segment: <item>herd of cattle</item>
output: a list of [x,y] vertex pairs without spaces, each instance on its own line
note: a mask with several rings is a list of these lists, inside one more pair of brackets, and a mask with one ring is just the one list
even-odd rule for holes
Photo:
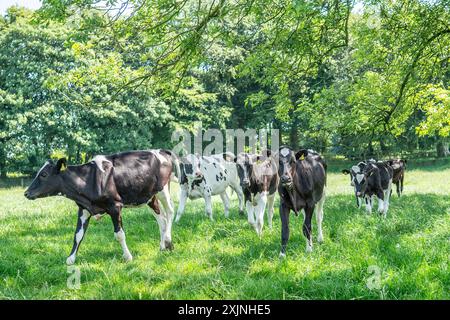
[[[281,239],[281,249],[280,256],[285,257],[289,235],[289,217],[292,210],[296,216],[300,211],[304,213],[303,232],[306,239],[306,251],[313,249],[311,219],[315,211],[317,222],[317,242],[323,242],[322,227],[323,209],[327,176],[327,165],[323,157],[313,150],[301,150],[297,152],[288,147],[282,147],[275,153],[266,150],[259,154],[242,153],[236,156],[230,153],[208,156],[190,155],[180,158],[170,151],[161,149],[155,150],[125,152],[106,156],[99,155],[87,164],[67,166],[65,158],[60,159],[55,163],[50,160],[45,163],[24,194],[29,200],[56,195],[62,195],[76,202],[78,209],[78,220],[75,232],[73,247],[66,263],[75,264],[76,255],[87,229],[91,216],[99,220],[105,213],[112,217],[115,237],[122,247],[124,260],[130,261],[133,257],[128,249],[122,224],[121,213],[123,207],[148,204],[159,225],[161,250],[172,250],[172,221],[178,222],[182,216],[187,199],[204,198],[206,215],[213,221],[212,196],[219,194],[223,202],[225,217],[229,216],[229,198],[227,192],[229,186],[238,196],[240,214],[244,214],[244,206],[250,225],[262,236],[266,206],[268,225],[271,229],[276,192],[280,195]],[[367,212],[371,214],[373,197],[378,197],[378,210],[385,218],[388,210],[392,184],[396,184],[398,197],[402,193],[406,160],[375,161],[370,160],[361,162],[341,172],[349,174],[359,208],[364,200]],[[180,183],[179,204],[175,219],[174,205],[170,197],[170,180]]]

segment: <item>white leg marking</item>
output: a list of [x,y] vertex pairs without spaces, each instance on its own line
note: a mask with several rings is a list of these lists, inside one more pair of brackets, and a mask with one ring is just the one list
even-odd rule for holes
[[325,200],[326,194],[325,196],[325,191],[324,189],[322,197],[319,201],[316,208],[316,218],[318,233],[318,237],[317,239],[319,243],[322,243],[323,242],[322,221],[323,223],[323,205]]
[[161,213],[160,215],[161,225],[160,223],[162,233],[161,234],[161,243],[160,245],[162,250],[167,249],[172,249],[173,247],[171,235],[173,217],[174,215],[174,211],[171,200],[170,196],[169,187],[167,183],[161,192],[156,195],[161,204],[160,209]]
[[204,195],[205,203],[205,210],[207,215],[210,219],[212,222],[213,220],[212,205],[211,196],[206,194]]
[[366,208],[367,213],[370,214],[372,213],[372,198],[369,196],[365,196]]
[[273,223],[274,204],[275,196],[276,192],[272,195],[270,195],[267,197],[268,215],[268,225],[270,229],[272,229]]
[[84,226],[85,223],[90,216],[90,214],[87,210],[83,210],[83,215],[79,218],[81,222],[81,226],[77,233],[75,235],[75,239],[76,245],[75,249],[71,255],[66,259],[66,263],[67,265],[71,265],[75,263],[77,251],[80,244],[83,238],[85,233]]
[[222,193],[221,192],[220,196],[224,205],[224,214],[227,219],[229,216],[229,198],[226,192],[226,191]]
[[250,225],[255,226],[256,222],[255,224],[254,209],[254,208],[250,200],[246,202],[246,207],[248,218],[248,222]]
[[127,262],[132,260],[132,256],[127,246],[126,242],[126,238],[125,233],[122,228],[119,231],[114,233],[115,238],[120,244],[122,248],[123,252],[123,257]]
[[179,203],[176,218],[175,220],[176,224],[180,220],[182,215],[184,212],[186,201],[188,196],[187,189],[181,186],[180,185],[180,190]]
[[264,215],[267,202],[267,192],[263,192],[260,196],[255,210],[256,220],[256,230],[257,234],[261,237],[264,223]]

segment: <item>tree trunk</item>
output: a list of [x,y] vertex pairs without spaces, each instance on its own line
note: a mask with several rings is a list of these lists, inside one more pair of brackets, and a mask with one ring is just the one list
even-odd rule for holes
[[441,157],[440,158],[449,156],[449,144],[448,140],[444,139],[445,138],[440,138],[437,143],[436,145],[437,157]]

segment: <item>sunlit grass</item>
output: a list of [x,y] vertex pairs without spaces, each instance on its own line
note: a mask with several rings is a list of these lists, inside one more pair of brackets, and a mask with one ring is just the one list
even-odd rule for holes
[[[130,264],[122,262],[120,245],[114,240],[111,220],[107,217],[97,222],[93,220],[79,251],[77,265],[81,272],[81,288],[77,290],[67,288],[67,269],[65,259],[71,248],[76,219],[76,206],[72,201],[59,197],[28,201],[23,196],[23,188],[0,188],[0,299],[9,299],[213,299],[449,299],[450,273],[448,269],[450,230],[450,168],[438,168],[441,170],[411,170],[407,172],[404,197],[398,199],[394,192],[387,221],[375,214],[368,216],[356,207],[348,177],[337,173],[329,174],[324,224],[325,244],[319,245],[315,242],[314,253],[305,254],[305,241],[301,233],[301,220],[291,217],[291,236],[285,261],[278,258],[280,242],[280,224],[277,199],[273,230],[265,228],[263,238],[259,239],[243,217],[238,215],[237,200],[234,194],[230,218],[225,220],[220,198],[216,198],[214,204],[214,223],[205,218],[203,201],[188,202],[184,216],[173,228],[175,251],[168,253],[159,251],[159,231],[156,222],[146,207],[124,210],[124,222],[128,245],[135,258]],[[373,274],[367,269],[373,265],[381,270],[380,286],[370,290],[366,284]],[[177,204],[176,186],[172,184],[172,193]]]

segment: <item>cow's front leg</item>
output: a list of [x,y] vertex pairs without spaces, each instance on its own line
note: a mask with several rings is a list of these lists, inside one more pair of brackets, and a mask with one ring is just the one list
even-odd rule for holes
[[311,224],[312,216],[314,211],[314,207],[306,207],[305,210],[305,217],[303,225],[303,233],[306,238],[306,252],[311,252],[313,248],[312,237],[312,231]]
[[268,225],[270,229],[272,228],[273,224],[274,203],[276,193],[275,193],[271,195],[268,195],[267,199],[268,213]]
[[229,198],[225,190],[224,192],[220,194],[220,196],[222,200],[224,207],[224,214],[227,219],[229,216]]
[[286,207],[287,206],[282,203],[280,203],[280,215],[282,227],[281,232],[281,246],[280,257],[285,257],[286,255],[286,249],[289,238],[290,233],[289,226],[289,219],[290,209]]
[[71,252],[69,256],[66,260],[66,265],[71,265],[75,263],[76,257],[77,252],[86,232],[89,222],[91,216],[89,212],[86,210],[79,208],[78,212],[78,216],[77,225],[75,232],[73,246]]
[[362,203],[362,198],[358,196],[357,197],[355,193],[355,195],[358,209],[359,208],[361,208],[361,203],[362,205],[361,201]]
[[255,209],[251,201],[250,200],[246,200],[246,208],[248,219],[248,223],[253,226],[255,226],[256,223],[255,222],[254,211]]
[[182,215],[184,212],[186,201],[188,197],[188,192],[187,188],[189,187],[181,185],[180,188],[180,192],[179,203],[176,218],[175,220],[176,224],[180,220]]
[[127,246],[125,233],[122,226],[121,210],[121,206],[117,205],[112,211],[111,209],[110,215],[113,223],[114,231],[114,235],[115,239],[119,242],[122,248],[123,253],[123,257],[126,261],[130,261],[132,260],[132,256]]
[[207,193],[204,194],[205,205],[205,209],[207,216],[211,219],[209,220],[213,221],[212,204],[212,202],[211,195],[210,195]]
[[[383,190],[378,190],[376,196],[378,199],[378,210],[377,208],[378,213],[382,214],[384,211],[384,201],[386,192]],[[390,190],[389,191],[390,193]]]
[[258,235],[259,236],[261,237],[264,223],[264,215],[267,202],[267,192],[262,192],[258,200],[257,206],[255,211],[256,215],[256,224],[255,228]]
[[384,204],[382,213],[384,218],[388,217],[387,216],[387,212],[389,208],[389,204],[390,196],[392,188],[392,181],[390,180],[388,185],[388,189],[384,192]]
[[366,212],[369,214],[373,213],[372,212],[372,200],[371,196],[367,195],[365,197]]

